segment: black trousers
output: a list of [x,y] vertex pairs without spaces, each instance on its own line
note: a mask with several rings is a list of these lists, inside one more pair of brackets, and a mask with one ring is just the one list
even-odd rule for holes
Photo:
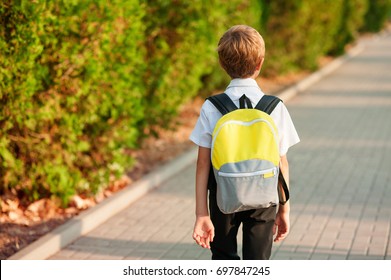
[[209,195],[209,202],[210,216],[215,229],[215,237],[211,244],[212,260],[239,260],[237,249],[237,235],[240,224],[242,224],[243,230],[243,247],[242,251],[243,259],[248,260],[266,260],[270,259],[273,241],[273,233],[272,231],[276,216],[276,206],[261,209],[251,210],[230,214],[224,214],[219,209],[217,203],[215,190],[210,190]]

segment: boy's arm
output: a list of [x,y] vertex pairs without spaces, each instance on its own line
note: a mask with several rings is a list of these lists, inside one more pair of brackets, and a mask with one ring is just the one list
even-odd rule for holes
[[209,216],[208,206],[207,201],[207,192],[208,194],[207,185],[209,176],[210,162],[210,155],[211,151],[209,148],[199,147],[198,154],[196,176],[196,220],[193,233],[193,239],[201,246],[205,248],[210,248],[210,244],[213,240],[214,234],[214,228]]
[[[290,222],[289,218],[290,212],[290,204],[289,200],[283,205],[279,204],[279,206],[273,231],[274,235],[276,232],[277,234],[274,240],[276,242],[283,240],[288,234],[290,229]],[[288,160],[286,155],[281,157],[280,166],[280,171],[283,175],[289,190],[289,165]]]

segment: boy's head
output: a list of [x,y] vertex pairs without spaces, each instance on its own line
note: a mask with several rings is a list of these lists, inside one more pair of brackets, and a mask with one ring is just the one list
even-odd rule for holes
[[217,51],[218,51],[219,59],[221,65],[231,78],[244,78],[251,77],[261,67],[265,53],[265,44],[261,35],[252,27],[244,25],[236,25],[226,31],[219,41]]

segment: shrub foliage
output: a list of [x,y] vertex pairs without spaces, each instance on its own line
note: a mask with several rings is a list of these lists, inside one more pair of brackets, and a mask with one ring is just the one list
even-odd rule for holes
[[139,78],[144,72],[143,52],[139,50],[144,38],[142,21],[144,13],[138,0],[124,1],[36,1],[11,1],[2,2],[0,13],[2,24],[0,50],[1,75],[0,152],[1,163],[0,172],[2,191],[9,190],[26,194],[31,200],[54,195],[62,199],[63,204],[67,204],[69,197],[76,192],[94,192],[107,183],[111,174],[123,172],[130,159],[122,155],[122,149],[126,146],[134,146],[139,136],[137,125],[143,118],[142,99],[145,87]]

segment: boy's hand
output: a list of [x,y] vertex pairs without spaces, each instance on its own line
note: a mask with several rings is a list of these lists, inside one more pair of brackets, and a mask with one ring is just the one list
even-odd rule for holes
[[213,242],[214,234],[214,227],[211,221],[209,216],[201,216],[196,218],[196,221],[194,226],[193,237],[197,244],[204,248],[206,248],[210,249],[210,242]]
[[273,234],[277,234],[276,235],[274,242],[278,242],[283,240],[284,239],[285,239],[289,232],[290,226],[289,215],[289,211],[278,211],[273,229]]

